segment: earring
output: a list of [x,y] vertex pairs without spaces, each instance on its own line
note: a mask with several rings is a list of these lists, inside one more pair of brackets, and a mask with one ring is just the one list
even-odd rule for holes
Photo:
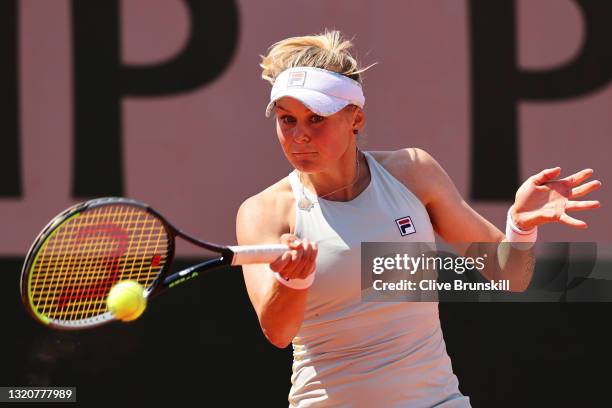
[[353,132],[356,136],[358,134],[358,130],[357,129],[353,129]]

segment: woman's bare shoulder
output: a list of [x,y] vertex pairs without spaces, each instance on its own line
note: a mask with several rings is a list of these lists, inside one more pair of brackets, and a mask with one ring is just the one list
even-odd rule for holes
[[[272,238],[276,239],[284,233],[288,233],[292,228],[290,221],[290,214],[294,200],[290,184],[287,177],[285,177],[262,191],[246,199],[239,208],[237,216],[237,233],[239,241],[244,238],[247,241],[269,242]],[[241,244],[254,243],[256,242],[239,242]]]
[[423,149],[412,147],[392,151],[374,151],[370,152],[375,159],[390,173],[418,197],[425,206],[429,202],[432,190],[428,175],[431,168],[432,161],[435,162],[434,158]]

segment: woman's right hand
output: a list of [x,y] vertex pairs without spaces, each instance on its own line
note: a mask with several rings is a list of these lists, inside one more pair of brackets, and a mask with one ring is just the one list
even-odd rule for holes
[[306,239],[301,240],[296,236],[292,234],[283,234],[280,238],[281,243],[286,245],[290,248],[278,258],[274,262],[270,263],[270,269],[280,274],[280,276],[288,280],[293,279],[305,279],[314,272],[316,266],[317,244]]
[[[236,225],[237,245],[253,245],[280,242],[290,248],[270,264],[247,264],[242,266],[246,288],[264,334],[271,343],[280,348],[286,348],[297,334],[303,323],[309,291],[301,289],[309,288],[308,281],[315,278],[315,259],[317,255],[317,245],[307,240],[299,240],[296,236],[284,233],[290,229],[288,221],[292,216],[293,200],[282,201],[279,197],[284,196],[288,198],[289,194],[282,195],[275,191],[265,191],[248,199],[241,205],[237,215]],[[305,279],[287,281],[283,278],[299,278]],[[287,192],[291,191],[287,185]]]

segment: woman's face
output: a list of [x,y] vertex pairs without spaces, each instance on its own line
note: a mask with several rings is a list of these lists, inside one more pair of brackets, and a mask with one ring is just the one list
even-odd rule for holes
[[353,129],[361,129],[363,121],[363,115],[360,109],[349,105],[333,115],[324,117],[320,116],[306,108],[299,100],[289,97],[284,97],[277,101],[275,110],[277,135],[286,156],[292,165],[299,170],[305,172],[314,172],[323,171],[332,167],[353,145],[354,136]]

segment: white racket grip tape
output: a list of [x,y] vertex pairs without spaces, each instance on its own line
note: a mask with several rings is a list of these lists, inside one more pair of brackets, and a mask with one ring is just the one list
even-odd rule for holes
[[277,258],[290,248],[283,244],[264,244],[261,245],[228,246],[234,254],[232,261],[232,265],[257,264],[270,263],[277,259]]

